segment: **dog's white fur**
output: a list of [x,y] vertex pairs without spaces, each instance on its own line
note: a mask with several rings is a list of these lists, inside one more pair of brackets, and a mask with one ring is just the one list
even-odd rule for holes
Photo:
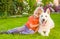
[[[54,28],[54,23],[50,16],[50,10],[48,8],[46,12],[41,12],[41,13],[39,17],[39,23],[40,23],[38,32],[43,36],[49,36],[50,30],[50,29]],[[44,19],[46,20],[43,22],[47,22],[46,23],[44,26],[42,22],[44,21],[43,20]]]

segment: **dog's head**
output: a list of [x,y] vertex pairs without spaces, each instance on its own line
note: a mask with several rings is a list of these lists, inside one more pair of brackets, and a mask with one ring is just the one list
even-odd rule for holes
[[45,27],[45,25],[49,19],[50,17],[50,10],[48,9],[47,8],[46,12],[42,12],[40,16],[39,15],[40,19],[39,21],[41,25],[42,23]]

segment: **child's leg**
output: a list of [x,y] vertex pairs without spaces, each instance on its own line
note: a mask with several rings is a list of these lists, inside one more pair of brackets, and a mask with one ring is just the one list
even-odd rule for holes
[[0,34],[8,34],[19,33],[24,30],[25,30],[25,26],[21,26],[23,27],[19,27],[6,31],[1,31]]
[[25,30],[25,26],[21,26],[23,27],[18,27],[7,31],[8,34],[13,33],[19,33]]
[[29,29],[26,25],[24,29],[24,30],[19,33],[22,34],[34,34],[34,31],[33,30],[29,30]]
[[15,28],[11,30],[8,30],[8,33],[15,33],[26,34],[33,34],[35,32],[32,30],[30,30],[25,26],[21,27]]
[[27,30],[20,32],[20,34],[34,34],[34,31],[32,30]]
[[30,30],[25,26],[21,27],[20,27],[9,30],[5,32],[4,31],[0,33],[5,34],[12,34],[16,33],[25,34],[33,34],[35,32],[32,30]]

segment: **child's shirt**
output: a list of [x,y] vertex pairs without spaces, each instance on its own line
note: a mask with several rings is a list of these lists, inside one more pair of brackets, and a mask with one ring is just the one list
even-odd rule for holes
[[35,31],[38,26],[36,27],[30,27],[30,24],[35,25],[39,24],[39,18],[34,17],[36,18],[33,17],[35,16],[30,16],[27,23],[26,22],[26,26],[30,29],[34,30]]

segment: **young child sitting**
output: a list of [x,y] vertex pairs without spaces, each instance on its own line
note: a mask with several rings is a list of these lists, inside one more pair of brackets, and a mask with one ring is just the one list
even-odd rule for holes
[[39,17],[41,10],[40,8],[42,7],[37,7],[39,8],[35,8],[37,9],[35,10],[33,15],[29,17],[28,21],[27,22],[24,26],[15,28],[7,31],[4,31],[0,32],[0,34],[12,34],[16,33],[25,34],[33,34],[37,32],[38,31],[39,21]]

